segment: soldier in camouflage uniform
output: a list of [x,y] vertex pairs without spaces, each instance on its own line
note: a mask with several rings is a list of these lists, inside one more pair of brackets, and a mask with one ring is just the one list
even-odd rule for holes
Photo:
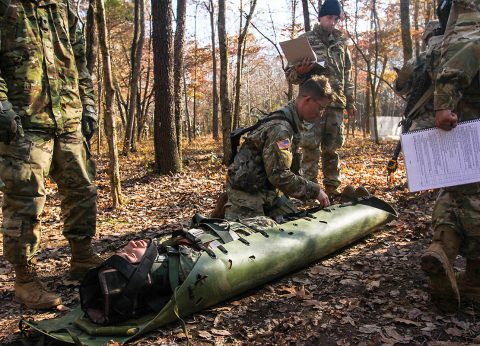
[[231,220],[266,215],[272,217],[284,215],[288,200],[282,194],[303,200],[312,199],[317,199],[322,206],[329,206],[329,201],[327,196],[318,184],[295,174],[291,171],[292,159],[298,147],[298,142],[300,138],[301,121],[312,122],[322,115],[322,111],[333,99],[331,87],[325,77],[315,76],[301,85],[296,99],[281,111],[271,114],[275,119],[266,122],[248,134],[233,162],[228,168],[227,187],[228,200],[226,204],[225,218]]
[[[422,268],[429,277],[432,299],[441,310],[452,312],[459,308],[460,297],[465,300],[472,299],[476,302],[480,302],[480,182],[441,189],[434,208],[432,219],[432,225],[434,232],[432,243],[422,256]],[[453,0],[453,3],[442,48],[441,62],[435,81],[434,105],[436,126],[448,132],[456,126],[458,122],[480,118],[480,86],[479,82],[480,56],[480,33],[477,29],[480,25],[480,1]],[[466,257],[466,269],[455,277],[452,264],[459,253]],[[440,8],[444,1],[439,4]]]
[[323,182],[328,195],[333,197],[338,195],[337,189],[340,184],[340,171],[338,150],[344,143],[343,130],[343,118],[345,108],[350,117],[354,117],[356,113],[353,94],[354,89],[351,77],[351,60],[345,37],[339,30],[335,29],[341,14],[341,6],[337,0],[326,0],[321,7],[319,15],[319,23],[315,25],[312,31],[307,32],[302,35],[308,38],[309,42],[316,54],[318,62],[325,62],[325,68],[321,68],[318,64],[313,64],[306,60],[300,65],[287,67],[286,76],[288,81],[294,84],[300,84],[313,74],[326,75],[334,91],[337,95],[337,99],[327,108],[323,117],[317,120],[314,124],[308,125],[306,130],[302,135],[301,147],[303,156],[301,168],[302,175],[309,180],[317,182],[320,156],[322,161]]
[[94,184],[95,166],[88,149],[88,142],[97,127],[97,120],[92,81],[86,66],[83,37],[78,18],[69,0],[0,0],[0,177],[5,185],[0,189],[4,192],[2,229],[3,239],[3,255],[15,268],[15,300],[33,308],[49,308],[61,303],[60,297],[47,291],[36,275],[34,266],[36,253],[40,244],[41,226],[39,217],[44,207],[46,191],[44,181],[49,174],[58,185],[64,228],[63,233],[70,243],[72,254],[70,273],[72,278],[79,279],[90,268],[101,262],[101,258],[93,253],[91,242],[96,230],[96,188]]

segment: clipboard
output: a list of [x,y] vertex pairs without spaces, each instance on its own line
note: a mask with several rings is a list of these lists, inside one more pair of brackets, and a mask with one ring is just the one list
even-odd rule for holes
[[304,59],[304,58],[308,58],[311,62],[316,63],[322,67],[325,67],[325,61],[317,61],[316,53],[313,50],[306,36],[301,36],[292,40],[284,41],[279,43],[282,50],[288,62],[288,66],[292,66],[300,64]]

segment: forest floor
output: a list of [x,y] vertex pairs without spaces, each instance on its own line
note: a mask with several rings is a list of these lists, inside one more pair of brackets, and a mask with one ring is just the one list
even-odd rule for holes
[[[443,314],[431,304],[427,290],[427,283],[419,265],[419,257],[431,238],[430,217],[436,192],[409,193],[405,186],[405,175],[402,165],[396,173],[396,180],[392,186],[387,186],[385,164],[393,152],[395,142],[384,142],[378,145],[369,140],[356,137],[348,139],[341,151],[343,182],[356,186],[362,184],[377,196],[391,203],[399,213],[399,218],[363,240],[305,268],[254,290],[185,319],[191,343],[195,345],[282,345],[287,344],[310,345],[385,345],[403,344],[447,345],[480,343],[480,325],[478,312],[471,306],[465,306],[456,314]],[[207,139],[198,139],[184,149],[184,173],[161,177],[154,173],[152,148],[141,148],[137,153],[121,158],[122,188],[128,203],[121,209],[112,210],[109,201],[109,184],[106,172],[107,162],[105,157],[98,158],[98,225],[95,246],[105,258],[129,240],[171,231],[187,224],[196,211],[207,215],[213,208],[218,194],[222,191],[226,169],[221,164],[219,144]],[[44,319],[58,316],[78,304],[78,283],[68,280],[69,249],[61,233],[60,206],[55,184],[50,182],[48,186],[48,197],[43,216],[43,241],[38,256],[38,272],[49,288],[61,293],[64,304],[62,311],[36,312],[13,303],[13,269],[3,258],[0,244],[0,345],[22,344],[17,322],[22,318]],[[187,343],[187,338],[177,322],[145,336],[136,345],[178,345]]]

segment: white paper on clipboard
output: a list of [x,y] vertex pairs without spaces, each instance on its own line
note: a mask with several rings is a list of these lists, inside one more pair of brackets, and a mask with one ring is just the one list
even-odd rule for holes
[[437,128],[433,128],[409,132],[401,135],[401,139],[409,190],[413,192],[418,191],[480,182],[480,120],[471,120],[473,121],[460,122],[457,127],[449,131],[444,131]]

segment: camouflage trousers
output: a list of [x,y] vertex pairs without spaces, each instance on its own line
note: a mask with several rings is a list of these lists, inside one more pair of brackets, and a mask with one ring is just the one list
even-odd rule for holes
[[49,175],[57,183],[61,204],[61,211],[64,224],[64,236],[68,239],[79,239],[94,236],[96,228],[96,188],[93,181],[95,174],[95,165],[86,147],[80,127],[78,131],[57,136],[41,131],[34,131],[26,130],[24,137],[13,141],[8,145],[0,142],[0,177],[5,185],[1,190],[4,194],[2,210],[3,216],[2,231],[3,235],[4,257],[14,265],[25,265],[33,258],[39,247],[41,235],[41,223],[39,217],[43,210],[46,197],[45,180]]
[[307,125],[300,141],[300,146],[302,150],[301,174],[307,179],[316,182],[318,175],[320,157],[322,162],[323,182],[324,186],[332,186],[336,188],[340,185],[340,175],[339,156],[336,150],[344,144],[343,127],[343,109],[327,108],[323,116],[316,123]]
[[[433,241],[442,241],[442,232],[449,231],[457,233],[461,240],[461,244],[460,253],[468,259],[479,260],[480,258],[480,183],[463,185],[462,188],[455,188],[441,189],[434,208],[432,219],[432,225],[434,232]],[[472,188],[468,189],[469,185]]]
[[227,192],[228,200],[225,206],[225,219],[232,220],[250,218],[258,216],[267,216],[273,218],[298,211],[291,201],[284,196],[280,195],[280,193],[274,190],[260,190],[254,193],[247,192],[227,186]]

